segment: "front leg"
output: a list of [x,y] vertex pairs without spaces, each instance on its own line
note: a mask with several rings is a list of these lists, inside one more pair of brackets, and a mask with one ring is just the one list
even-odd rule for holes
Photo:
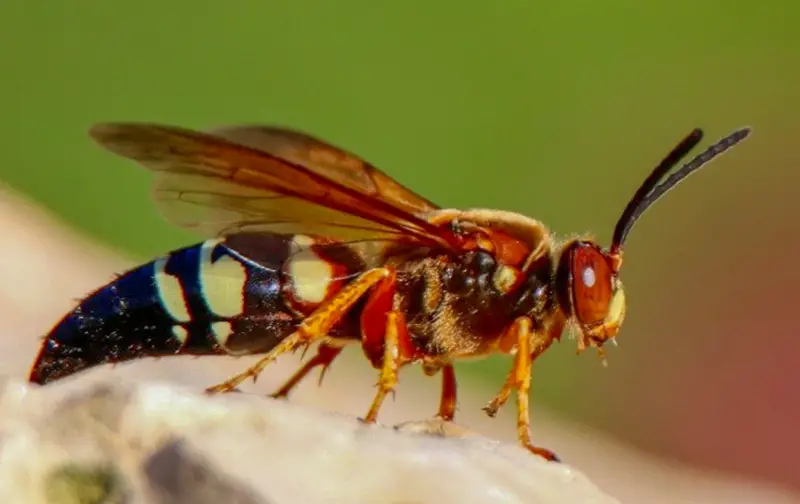
[[501,390],[497,393],[487,405],[483,407],[483,411],[490,417],[495,417],[500,408],[506,403],[511,393],[515,386],[515,367],[512,367],[506,378]]
[[551,331],[544,335],[541,341],[533,342],[534,333],[531,319],[527,317],[520,317],[515,320],[510,329],[511,333],[517,337],[517,347],[514,362],[511,370],[502,389],[497,395],[484,409],[492,417],[497,410],[508,398],[512,389],[517,389],[517,436],[521,444],[530,451],[550,461],[558,461],[558,457],[552,451],[533,445],[530,428],[529,409],[529,395],[533,360],[545,350],[552,341]]
[[[515,367],[512,367],[506,378],[503,386],[496,396],[482,409],[489,417],[494,417],[499,409],[505,404],[510,394],[516,387],[518,382]],[[531,362],[535,361],[550,345],[552,341],[560,339],[560,337],[565,325],[563,319],[558,319],[550,328],[546,337],[542,338],[534,343],[531,352]],[[515,331],[515,324],[509,328],[509,332]],[[518,341],[519,336],[515,337]]]

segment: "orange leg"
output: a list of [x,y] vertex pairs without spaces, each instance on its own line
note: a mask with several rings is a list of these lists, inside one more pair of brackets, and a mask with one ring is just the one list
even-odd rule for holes
[[378,390],[369,410],[363,420],[367,423],[374,423],[384,399],[389,392],[393,392],[398,380],[398,369],[408,361],[402,350],[402,343],[408,338],[405,323],[401,314],[396,311],[390,311],[386,317],[386,327],[383,344],[384,348],[382,365],[377,386]]
[[313,343],[327,335],[330,330],[369,289],[379,284],[387,278],[393,277],[393,270],[386,268],[377,268],[365,272],[359,277],[347,285],[319,307],[298,326],[297,330],[287,337],[252,366],[243,372],[234,376],[223,382],[206,389],[208,393],[231,392],[250,376],[255,380],[265,367],[282,354]]
[[457,404],[457,384],[455,372],[451,363],[447,362],[429,362],[423,364],[423,372],[428,376],[432,376],[441,371],[442,373],[442,387],[439,408],[438,412],[435,418],[449,422],[453,421]]
[[399,368],[413,359],[414,347],[409,337],[403,313],[394,310],[394,300],[396,292],[396,274],[394,272],[372,291],[365,305],[361,315],[362,349],[372,365],[380,370],[376,395],[368,412],[362,420],[367,423],[375,422],[382,403],[389,392],[393,392],[398,380]]
[[291,391],[317,366],[322,366],[318,383],[321,384],[327,370],[333,361],[341,352],[343,348],[328,345],[322,342],[318,348],[316,355],[306,363],[275,392],[270,395],[274,398],[286,398]]
[[535,446],[532,442],[529,414],[529,393],[533,360],[545,350],[552,341],[551,332],[532,349],[532,340],[535,335],[532,329],[532,321],[527,317],[521,317],[515,320],[510,330],[517,336],[517,350],[512,368],[501,390],[484,409],[490,416],[494,416],[501,405],[505,403],[509,396],[512,389],[517,389],[517,435],[520,443],[530,451],[548,460],[558,461],[557,456],[549,450]]
[[445,421],[453,421],[457,404],[457,381],[453,365],[449,363],[442,367],[442,388],[439,409],[437,417]]
[[[488,416],[494,417],[499,409],[505,404],[510,394],[516,386],[517,380],[516,368],[512,367],[501,390],[497,394],[483,409]],[[559,339],[564,327],[564,321],[560,320],[555,323],[548,332],[549,336],[537,342],[531,353],[531,363],[549,347],[553,340]],[[513,324],[509,331],[514,331],[516,326]],[[519,335],[515,338],[519,341]]]
[[503,386],[496,396],[482,409],[490,417],[495,417],[500,407],[502,407],[507,401],[507,400],[515,386],[516,368],[515,370],[516,360],[514,366],[508,374]]

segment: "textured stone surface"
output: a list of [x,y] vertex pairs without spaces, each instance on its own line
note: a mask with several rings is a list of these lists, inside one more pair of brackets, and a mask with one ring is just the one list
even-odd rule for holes
[[396,427],[363,425],[354,417],[329,413],[248,393],[211,397],[172,385],[155,382],[109,381],[92,372],[42,388],[11,380],[4,381],[0,403],[0,502],[26,503],[152,502],[159,503],[305,503],[391,504],[470,503],[612,504],[618,502],[602,493],[580,473],[567,465],[548,463],[514,445],[494,441],[462,429],[418,422]]

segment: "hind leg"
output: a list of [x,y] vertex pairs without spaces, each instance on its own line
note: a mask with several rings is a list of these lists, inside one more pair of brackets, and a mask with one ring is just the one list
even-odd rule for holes
[[270,396],[274,398],[286,398],[291,391],[314,369],[318,366],[322,367],[319,378],[319,382],[320,386],[327,370],[335,358],[343,351],[343,347],[331,346],[325,343],[321,343],[318,348],[316,354],[299,369],[275,392]]
[[394,277],[394,270],[387,268],[376,268],[366,272],[344,287],[331,298],[321,305],[298,326],[297,330],[286,338],[248,369],[216,385],[207,388],[206,391],[210,393],[231,392],[248,378],[252,377],[254,381],[266,366],[283,354],[324,339],[330,330],[366,292]]

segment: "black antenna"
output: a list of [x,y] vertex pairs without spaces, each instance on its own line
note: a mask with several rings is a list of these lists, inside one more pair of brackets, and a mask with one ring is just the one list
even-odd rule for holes
[[748,127],[743,127],[721,139],[681,167],[662,182],[658,183],[668,172],[700,142],[703,136],[702,129],[696,128],[691,132],[669,153],[647,178],[637,191],[626,207],[616,225],[610,250],[610,254],[618,254],[632,226],[645,211],[651,205],[685,178],[748,137],[752,130]]

